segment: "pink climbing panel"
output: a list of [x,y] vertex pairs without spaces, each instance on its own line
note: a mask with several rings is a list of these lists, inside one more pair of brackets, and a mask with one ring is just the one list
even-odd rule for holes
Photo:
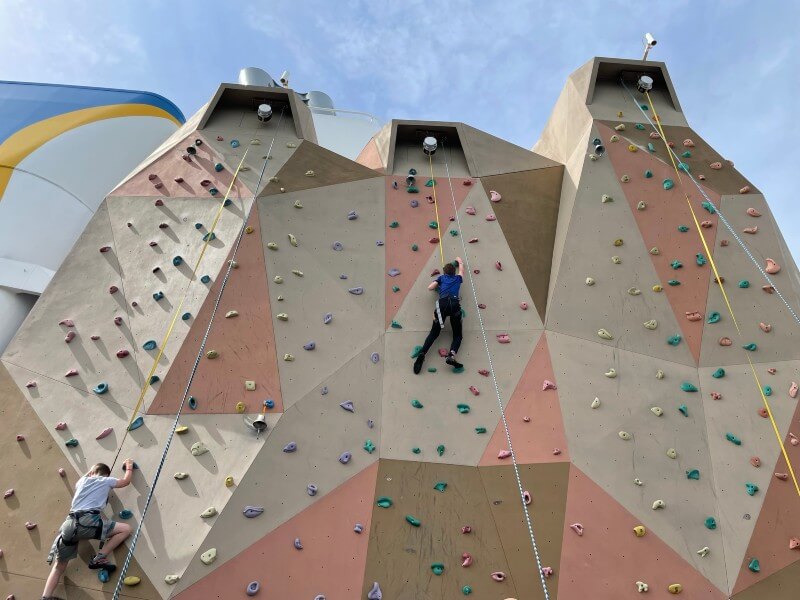
[[[709,263],[703,266],[696,265],[696,254],[701,252],[708,262],[709,257],[702,244],[684,195],[684,189],[688,192],[699,221],[710,221],[713,227],[702,230],[709,247],[713,251],[719,219],[700,206],[704,199],[686,175],[681,186],[666,152],[663,141],[659,139],[651,140],[657,151],[653,156],[645,149],[630,153],[624,132],[617,133],[621,140],[613,144],[608,141],[615,131],[598,123],[598,130],[606,145],[608,155],[618,178],[628,174],[630,182],[621,184],[647,249],[657,247],[660,253],[650,257],[681,329],[681,333],[696,361],[699,361],[709,284],[713,282],[713,272]],[[686,312],[698,311],[704,317],[696,321],[688,321]],[[717,207],[721,196],[704,187],[706,193]],[[663,180],[672,179],[675,185],[670,191],[663,188]],[[675,260],[681,261],[683,268],[673,269],[670,264]],[[674,279],[680,281],[680,286],[670,286],[667,282]],[[639,201],[647,203],[645,210],[637,210]],[[689,231],[682,233],[677,228],[682,225],[689,226]],[[683,149],[678,139],[675,150],[680,154]],[[646,169],[654,173],[652,178],[645,178]],[[692,159],[684,159],[687,164],[692,165]]]
[[[171,197],[210,197],[208,189],[214,186],[220,193],[216,196],[223,199],[233,178],[234,165],[217,172],[214,167],[216,163],[223,163],[223,159],[215,153],[202,135],[197,132],[193,132],[173,148],[110,193],[108,197],[119,196]],[[230,197],[253,196],[239,178],[230,193]],[[181,158],[188,146],[194,146],[194,141],[199,138],[205,142],[200,146],[195,146],[198,152],[188,161]],[[203,180],[211,182],[207,187],[200,184]],[[174,179],[183,179],[178,183]]]
[[[559,598],[633,598],[638,596],[635,581],[648,583],[650,596],[661,598],[672,597],[667,591],[669,584],[680,583],[684,588],[679,598],[697,600],[722,600],[727,597],[649,529],[644,537],[636,537],[632,529],[641,523],[579,469],[572,464],[570,471],[560,568]],[[583,535],[579,536],[569,526],[579,522],[583,527]]]
[[[557,383],[554,376],[545,332],[543,333],[505,409],[517,462],[521,464],[560,462],[569,461],[569,457],[557,389],[542,390],[544,380]],[[508,464],[510,459],[498,459],[498,453],[508,448],[504,425],[501,419],[497,426],[479,464],[481,466]],[[554,454],[554,449],[559,449],[562,453]],[[526,417],[530,418],[529,422],[524,421]]]
[[[759,492],[766,494],[737,579],[733,590],[734,594],[738,593],[793,563],[800,561],[800,549],[789,549],[789,538],[800,538],[800,502],[791,477],[784,481],[772,476],[768,490]],[[800,478],[800,446],[791,445],[788,433],[784,443],[796,475]],[[789,431],[800,437],[800,402],[794,413]],[[790,473],[785,460],[781,455],[771,473]],[[747,567],[750,560],[755,557],[759,559],[761,569],[759,573],[753,573]],[[768,469],[770,465],[762,464],[761,469]]]
[[[395,277],[386,276],[386,327],[390,324],[433,252],[438,252],[438,244],[429,242],[430,238],[439,237],[439,231],[429,228],[429,223],[436,220],[435,208],[425,197],[433,195],[433,189],[424,186],[429,177],[420,172],[416,177],[419,194],[410,194],[406,192],[405,176],[386,177],[386,269],[398,268],[401,273]],[[446,236],[450,227],[449,217],[453,216],[452,199],[446,177],[438,177],[437,197],[441,227]],[[478,182],[474,179],[451,178],[456,204],[460,208],[467,195]],[[409,204],[415,199],[419,204],[415,209]],[[395,228],[389,227],[395,220],[399,225]],[[399,189],[393,189],[392,182],[397,182]],[[417,251],[412,250],[413,243],[419,247]],[[397,292],[393,292],[394,285],[401,289]],[[471,185],[464,185],[464,181],[471,181]]]
[[374,140],[370,140],[365,146],[355,160],[357,162],[362,165],[377,171],[381,173],[385,173],[385,165],[384,165],[377,146]]
[[[283,412],[269,297],[257,205],[254,204],[247,224],[253,228],[252,234],[244,234],[236,258],[239,268],[232,271],[223,295],[205,348],[206,352],[213,349],[219,353],[219,357],[212,360],[202,358],[189,393],[198,400],[197,413],[235,413],[236,403],[245,402],[247,412],[261,412],[264,399],[274,399],[275,407],[268,412]],[[195,317],[190,330],[157,394],[148,410],[148,414],[172,414],[176,412],[211,314],[227,265],[226,260],[199,312]],[[245,381],[255,381],[256,389],[252,391],[245,390]],[[238,317],[226,318],[228,311],[238,311]],[[185,412],[193,412],[186,406]]]
[[[322,593],[329,599],[360,597],[366,562],[378,466],[377,461],[321,498],[315,503],[231,559],[215,568],[212,572],[175,596],[176,600],[198,600],[245,597],[245,590],[250,581],[260,581],[262,591],[270,598],[298,599],[305,598],[311,599]],[[363,524],[363,531],[360,535],[353,531],[356,523]],[[303,550],[294,549],[295,538],[301,539]],[[257,527],[259,523],[255,519],[252,526]]]

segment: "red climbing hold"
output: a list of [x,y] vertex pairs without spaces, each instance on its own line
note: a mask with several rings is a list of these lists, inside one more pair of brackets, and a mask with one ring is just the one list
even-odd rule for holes
[[75,338],[76,334],[74,331],[68,331],[64,339],[65,343],[69,343]]
[[150,247],[154,247],[158,245],[156,241],[150,241],[149,244]]
[[64,468],[59,468],[58,471],[59,476],[63,478],[66,477],[66,472]]
[[754,456],[750,458],[750,464],[754,467],[759,468],[761,465],[761,460],[758,456]]
[[500,261],[496,261],[498,262],[495,262],[495,268],[500,271],[504,270]]
[[476,237],[475,237],[468,239],[468,243],[473,244],[478,242],[480,240]]
[[164,205],[163,200],[159,199],[156,199],[154,203],[155,207],[159,207]]
[[123,358],[129,356],[129,351],[126,349],[121,349],[116,352],[116,356],[119,358]]
[[72,377],[77,375],[78,374],[78,370],[75,368],[69,370],[65,373],[65,377]]
[[472,180],[468,179],[467,179],[462,182],[462,185],[468,187],[472,185],[473,184]]
[[478,269],[474,269],[472,273],[476,275],[480,273],[480,270]]
[[490,375],[490,371],[485,369],[481,369],[477,372],[481,375],[487,377]]
[[118,316],[114,318],[114,321],[115,325],[120,326],[122,325],[122,317]]
[[25,438],[23,435],[19,434],[16,435],[16,440],[17,442],[21,442],[25,440]]
[[769,285],[764,285],[766,286],[762,286],[762,290],[767,293],[770,294],[774,293],[775,289],[773,286]]
[[37,523],[28,521],[25,524],[26,529],[31,530],[36,529],[37,525]]
[[474,386],[470,386],[469,389],[470,392],[475,396],[481,395],[478,389]]
[[92,341],[96,341],[100,339],[100,335],[96,334],[92,334],[90,337],[90,338]]
[[176,177],[175,179],[174,177],[174,182],[179,183],[183,183],[184,179],[181,177]]
[[27,388],[36,388],[37,386],[37,382],[33,380],[31,380],[27,382],[25,386]]
[[113,285],[111,286],[110,286],[108,290],[109,294],[114,294],[118,291],[118,287]]
[[439,238],[437,237],[433,237],[429,239],[429,243],[435,244],[439,242]]
[[468,534],[472,532],[472,530],[471,526],[467,525],[461,527],[462,534]]
[[169,227],[170,226],[166,223],[160,223],[158,227],[161,229],[164,229]]
[[720,393],[716,392],[711,392],[710,395],[713,400],[721,400],[722,396]]
[[441,274],[439,270],[440,269],[435,269],[431,272],[430,277],[434,277],[439,275]]
[[767,371],[770,375],[773,375],[777,373],[777,369],[775,368],[768,368]]
[[105,253],[110,251],[112,247],[108,246],[104,246],[99,249],[100,253]]
[[157,175],[153,173],[152,173],[148,175],[148,180],[153,181],[157,178]]
[[480,309],[484,309],[486,308],[486,304],[480,303],[478,305],[479,310]]

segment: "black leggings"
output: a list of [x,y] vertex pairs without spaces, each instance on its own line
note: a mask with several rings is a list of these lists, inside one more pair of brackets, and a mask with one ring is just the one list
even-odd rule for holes
[[[462,331],[461,308],[457,298],[446,298],[438,300],[443,323],[449,316],[453,332],[453,339],[450,349],[453,354],[457,353],[460,347],[462,340]],[[426,353],[430,348],[441,333],[441,328],[435,310],[434,317],[431,329],[425,341],[422,349],[422,353]]]

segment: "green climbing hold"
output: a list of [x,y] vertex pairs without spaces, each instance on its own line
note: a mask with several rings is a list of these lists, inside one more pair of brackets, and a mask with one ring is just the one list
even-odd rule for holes
[[772,386],[766,385],[763,388],[763,392],[765,396],[771,396],[773,391],[771,387]]
[[721,320],[721,316],[719,312],[713,311],[715,312],[710,313],[708,317],[707,322],[708,324],[712,324],[717,323]]
[[434,489],[440,492],[444,492],[447,487],[448,483],[441,481],[439,482],[438,482],[434,485]]
[[437,446],[436,450],[438,454],[440,457],[443,456],[443,455],[445,451],[445,446],[442,444],[441,444]]
[[419,191],[417,187],[413,185],[409,185],[407,188],[407,193],[418,193]]
[[641,103],[640,108],[645,111],[649,110],[649,108],[647,104],[642,104]]
[[681,154],[682,159],[683,158],[691,158],[692,155],[690,151],[688,149]]
[[462,591],[463,595],[470,595],[472,592],[472,588],[468,585],[466,585],[462,587]]
[[751,287],[749,281],[745,280],[741,280],[740,282],[739,280],[738,287],[744,289]]
[[665,190],[669,190],[673,188],[674,186],[674,182],[670,179],[668,178],[663,180],[663,187]]
[[650,143],[647,144],[647,148],[649,152],[654,153],[656,150],[654,144],[650,142]]
[[470,412],[470,406],[466,404],[458,404],[457,407],[458,411],[462,414],[466,414]]
[[684,233],[689,231],[689,227],[684,225],[680,225],[677,229],[679,230],[677,231]]
[[392,506],[393,502],[391,498],[386,496],[382,496],[377,499],[376,503],[378,507],[384,508],[388,508]]
[[696,253],[696,264],[699,266],[703,266],[708,263],[706,259],[702,253],[698,253],[697,255]]
[[677,286],[681,285],[681,282],[678,280],[673,279],[666,282],[671,286]]
[[461,311],[461,316],[462,320],[466,318],[467,317],[467,313],[466,313],[465,309],[462,308]]
[[418,447],[413,447],[412,449],[412,453],[416,454],[420,454],[421,453],[421,449]]
[[648,169],[649,170],[646,170],[644,174],[645,178],[652,178],[653,176],[653,175],[652,171]]
[[459,236],[458,235],[458,231],[454,229],[453,229],[449,231],[449,234],[453,237]]
[[673,260],[670,265],[673,269],[679,269],[683,267],[682,263],[679,260],[675,259],[677,260]]
[[397,286],[393,286],[392,289],[393,292],[396,293],[400,291],[400,288]]
[[691,469],[693,470],[686,471],[686,473],[687,479],[694,480],[699,480],[700,478],[700,474],[699,470],[695,469]]
[[726,433],[725,438],[729,441],[738,446],[742,444],[741,440],[738,437],[731,433]]
[[712,530],[716,529],[717,525],[716,521],[714,517],[709,517],[705,519],[705,525],[707,529]]
[[477,434],[485,434],[487,431],[488,430],[484,427],[476,427],[475,430]]
[[636,129],[639,130],[644,130],[645,128],[645,126],[644,125],[640,123],[636,123],[635,126]]
[[747,482],[745,485],[746,487],[746,491],[748,495],[752,496],[756,495],[754,494],[759,491],[759,487],[756,484]]
[[77,447],[79,444],[78,440],[74,438],[71,438],[65,442],[65,446],[68,447]]
[[682,391],[687,392],[696,392],[699,390],[696,386],[689,382],[682,382],[680,388],[681,386]]
[[679,162],[677,168],[682,171],[686,173],[690,173],[690,167],[687,163],[681,162]]
[[701,203],[701,205],[705,210],[711,214],[715,214],[716,210],[714,206],[711,202],[707,201],[705,201]]
[[411,404],[414,408],[420,409],[423,408],[423,404],[417,399],[412,399]]
[[370,454],[374,452],[376,448],[373,442],[369,439],[367,439],[364,444],[363,448]]
[[712,377],[717,379],[722,378],[724,377],[726,372],[722,367],[718,368],[712,373]]
[[213,232],[208,232],[202,237],[203,241],[212,241],[216,239],[216,234]]
[[688,408],[686,404],[681,404],[678,408],[679,412],[685,416],[686,417],[688,417]]
[[435,373],[437,372],[437,368],[435,367],[428,367],[427,371],[430,373]]
[[395,228],[399,227],[399,222],[397,221],[392,221],[389,226],[391,228]]
[[438,576],[442,574],[445,568],[443,564],[441,563],[434,563],[431,565],[431,569],[434,574]]
[[754,343],[749,343],[747,344],[742,346],[744,350],[752,351],[756,351],[758,346]]
[[452,371],[452,372],[457,374],[459,373],[463,373],[465,369],[464,369],[463,365],[462,367],[454,367]]
[[425,187],[434,187],[436,183],[434,179],[430,179],[426,182]]
[[160,377],[157,375],[153,375],[150,377],[149,384],[151,385],[160,381]]
[[405,515],[405,520],[410,524],[415,527],[419,527],[421,524],[420,520],[419,520],[412,515]]
[[438,225],[436,221],[430,221],[428,225],[430,229],[438,229]]
[[413,244],[412,243],[411,250],[415,252],[419,250],[419,248],[417,244]]
[[402,329],[402,325],[395,320],[392,320],[391,323],[391,328],[398,329]]
[[667,339],[667,343],[670,345],[675,346],[679,345],[683,337],[679,334],[675,334]]
[[415,346],[411,353],[410,357],[412,358],[416,358],[420,354],[422,350],[422,346]]
[[760,564],[758,559],[757,558],[753,558],[749,563],[748,565],[748,569],[752,572],[756,573],[760,572]]

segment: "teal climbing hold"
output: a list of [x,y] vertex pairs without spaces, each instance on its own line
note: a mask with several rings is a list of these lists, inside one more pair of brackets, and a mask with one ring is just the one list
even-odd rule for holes
[[654,153],[656,150],[654,144],[650,142],[650,143],[647,144],[647,148],[649,152]]
[[420,527],[421,523],[421,521],[413,516],[414,515],[405,515],[405,520],[410,524],[415,527]]
[[162,291],[158,291],[152,295],[155,301],[159,301],[159,300],[163,299],[164,295]]
[[466,585],[462,587],[462,594],[466,596],[466,595],[470,595],[472,592],[472,588],[468,585]]
[[412,453],[416,454],[420,454],[421,450],[419,447],[413,447],[412,449]]
[[678,260],[677,259],[672,261],[670,266],[674,269],[679,269],[683,267],[682,263]]
[[641,103],[640,108],[645,111],[649,110],[649,108],[647,104],[642,104]]
[[461,308],[461,316],[462,320],[466,318],[467,317],[467,313],[466,313],[465,309]]
[[675,346],[679,345],[683,337],[679,334],[675,334],[667,339],[667,343],[670,345]]
[[143,345],[143,349],[147,351],[149,351],[154,350],[157,346],[157,342],[154,340],[147,340]]
[[677,286],[681,285],[681,282],[678,280],[673,279],[666,282],[671,286]]
[[443,572],[445,568],[443,564],[441,563],[434,563],[431,565],[431,569],[434,574],[438,576],[442,575]]
[[686,404],[681,404],[678,408],[679,412],[685,416],[686,417],[688,417],[688,408]]
[[716,210],[714,206],[711,202],[707,201],[705,201],[701,203],[701,205],[705,210],[711,214],[715,214]]
[[717,323],[721,320],[721,316],[719,312],[713,311],[715,312],[710,313],[707,319],[707,323],[712,324]]
[[452,372],[457,374],[462,373],[465,371],[464,367],[463,366],[461,367],[454,367],[452,370]]
[[690,167],[687,163],[681,162],[679,162],[677,168],[682,171],[686,173],[690,173]]
[[143,426],[144,422],[144,420],[142,416],[138,416],[137,418],[132,421],[128,427],[128,431],[133,431]]
[[652,171],[648,169],[649,170],[646,170],[644,174],[645,178],[652,178],[653,176],[653,175]]
[[678,231],[684,233],[689,231],[689,227],[685,225],[681,225],[677,227]]
[[223,206],[226,207],[230,206],[232,204],[232,200],[228,199],[227,199],[223,202]]
[[189,406],[191,410],[196,410],[197,406],[197,401],[195,397],[191,396],[188,399]]
[[694,480],[699,480],[700,478],[700,474],[699,470],[695,469],[691,469],[693,470],[686,471],[686,473],[687,479]]
[[149,384],[151,385],[160,381],[160,377],[157,375],[152,375],[149,380]]
[[744,349],[752,352],[757,350],[757,345],[754,343],[749,343],[747,344],[742,346],[743,348]]
[[201,283],[206,284],[210,282],[211,280],[210,276],[208,275],[203,275],[200,279]]
[[470,406],[467,404],[457,404],[457,408],[460,414],[466,414],[470,412]]
[[434,486],[434,489],[440,492],[444,492],[447,487],[447,483],[443,481],[439,481],[441,482],[437,482]]
[[485,434],[487,431],[488,430],[484,427],[476,427],[475,430],[477,434]]
[[220,163],[216,163],[214,166],[214,168],[216,172],[220,172],[223,170],[224,166]]
[[663,187],[665,190],[669,190],[673,188],[674,186],[674,182],[670,179],[668,178],[663,180]]
[[213,232],[208,232],[202,237],[203,241],[212,241],[216,239],[216,234]]
[[771,396],[773,392],[773,390],[770,385],[765,385],[763,388],[763,392],[765,396]]
[[644,125],[640,123],[636,123],[635,126],[636,129],[639,130],[644,130],[645,128],[645,126]]
[[707,529],[712,530],[716,529],[717,525],[716,521],[714,517],[709,517],[705,519],[705,525]]
[[738,287],[744,289],[751,287],[749,281],[745,280],[741,280],[740,282],[739,280]]
[[428,225],[429,228],[434,229],[438,229],[438,225],[436,221],[430,221]]
[[98,572],[98,580],[102,583],[108,583],[110,580],[110,574],[108,570],[106,569],[100,569]]
[[133,514],[131,510],[125,509],[124,509],[119,512],[119,518],[125,520],[132,518]]
[[696,392],[699,390],[696,386],[689,382],[683,381],[685,382],[682,382],[680,388],[681,386],[682,391],[687,392]]
[[434,179],[430,179],[426,182],[425,187],[434,187],[436,183]]
[[392,221],[389,226],[391,228],[395,228],[399,227],[399,222],[397,221]]
[[409,185],[406,190],[408,194],[409,193],[418,193],[419,191],[417,187],[413,185]]
[[748,569],[752,572],[756,573],[760,572],[760,564],[758,559],[757,558],[753,558],[749,563],[748,565]]
[[105,382],[102,382],[93,388],[93,392],[96,394],[101,395],[106,393],[109,389],[109,385]]
[[364,450],[371,454],[375,451],[376,448],[373,442],[369,439],[367,439],[364,444],[363,446]]
[[79,444],[78,440],[74,438],[71,438],[65,442],[65,446],[70,447],[77,447]]
[[191,314],[190,312],[186,312],[182,314],[181,319],[185,321],[189,320],[191,318]]
[[422,350],[422,346],[417,345],[419,346],[415,346],[411,353],[410,357],[412,358],[416,358],[420,354]]
[[729,441],[738,446],[742,444],[741,440],[738,437],[731,433],[726,433],[725,438]]
[[698,253],[697,255],[696,253],[696,264],[699,266],[703,266],[708,263],[706,259],[702,253]]
[[712,373],[712,377],[717,379],[722,378],[724,377],[726,372],[722,367],[718,368]]
[[747,482],[745,485],[747,494],[751,496],[752,496],[757,492],[759,491],[759,487],[756,484]]
[[435,373],[437,372],[437,368],[435,367],[428,367],[427,371],[431,373]]
[[397,286],[393,286],[392,289],[393,292],[396,293],[400,291],[400,288]]
[[449,231],[449,234],[453,237],[459,236],[458,235],[458,231],[454,229],[453,229]]
[[417,399],[412,399],[411,404],[414,408],[420,409],[423,408],[423,404]]
[[209,190],[208,190],[211,196],[215,196],[219,193],[218,189],[214,187],[210,187]]
[[382,496],[377,499],[376,503],[378,507],[384,508],[388,508],[392,506],[393,502],[391,498],[386,496]]
[[183,263],[183,259],[179,254],[172,259],[172,262],[174,266],[178,266],[182,264]]
[[391,323],[391,328],[398,329],[402,329],[402,325],[395,320],[392,320]]
[[415,252],[418,251],[419,248],[417,244],[412,244],[411,249],[411,250]]
[[691,151],[687,150],[681,154],[682,159],[683,158],[691,158],[692,154],[691,155]]
[[445,446],[442,444],[441,444],[437,446],[436,450],[438,454],[440,457],[443,456],[443,455],[445,451]]

